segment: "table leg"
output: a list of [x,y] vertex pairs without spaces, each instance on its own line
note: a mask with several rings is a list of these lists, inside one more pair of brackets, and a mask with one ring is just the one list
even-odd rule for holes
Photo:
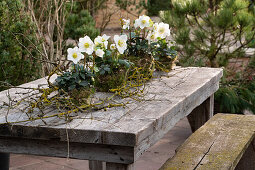
[[0,169],[3,170],[9,170],[9,168],[10,154],[8,153],[0,153]]
[[106,166],[106,170],[134,170],[134,164],[128,164],[130,165],[126,164],[112,163],[108,163],[107,161]]
[[208,120],[213,116],[214,100],[214,95],[212,95],[207,99],[200,105],[193,110],[187,117],[191,127],[192,132],[194,132],[199,128]]
[[133,164],[128,165],[128,164],[112,163],[108,162],[94,161],[89,161],[89,169],[92,170],[134,170],[134,168]]
[[101,161],[89,161],[89,170],[106,170],[106,163]]

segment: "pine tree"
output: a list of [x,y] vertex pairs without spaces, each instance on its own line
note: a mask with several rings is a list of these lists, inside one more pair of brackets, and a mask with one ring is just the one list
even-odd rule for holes
[[255,9],[250,4],[249,0],[177,0],[173,1],[173,8],[169,11],[165,13],[164,18],[165,22],[168,22],[173,29],[172,33],[179,48],[181,59],[190,64],[198,63],[201,65],[207,65],[214,67],[225,66],[229,58],[241,57],[245,56],[245,51],[250,43],[255,39]]
[[80,4],[76,2],[74,2],[66,5],[68,5],[68,8],[72,8],[72,12],[71,14],[67,16],[67,19],[64,32],[64,39],[72,38],[72,39],[76,40],[85,35],[87,35],[91,37],[93,39],[97,36],[99,35],[99,29],[96,29],[95,26],[95,22],[93,18],[88,11],[89,10],[82,9]]
[[254,61],[255,54],[246,53],[247,48],[254,47],[255,35],[255,13],[254,0],[172,0],[172,8],[168,11],[164,13],[163,17],[164,21],[169,23],[172,28],[172,34],[174,41],[175,39],[179,55],[179,61],[182,66],[199,66],[222,67],[227,66],[230,58],[248,57],[252,58],[250,64],[244,71],[224,69],[225,74],[221,84],[220,90],[216,94],[216,101],[220,106],[221,111],[235,113],[241,113],[246,109],[253,111],[255,114],[255,76]]

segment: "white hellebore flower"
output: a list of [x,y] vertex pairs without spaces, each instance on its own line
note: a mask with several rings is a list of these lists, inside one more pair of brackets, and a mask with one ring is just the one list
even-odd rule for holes
[[84,56],[85,55],[81,54],[81,52],[78,47],[73,47],[75,48],[68,48],[67,53],[68,51],[68,54],[67,59],[73,61],[75,65],[76,64],[80,61],[80,60],[84,58]]
[[97,49],[95,53],[96,53],[96,55],[102,58],[104,57],[102,56],[106,53],[101,49]]
[[106,49],[107,49],[108,44],[108,40],[110,37],[111,36],[107,36],[105,33],[102,37],[102,42],[103,42]]
[[151,21],[150,17],[149,17],[145,15],[141,16],[137,19],[135,21],[135,25],[134,23],[135,28],[140,27],[142,29],[144,29],[146,27],[150,27]]
[[158,23],[154,23],[153,26],[153,31],[156,32],[158,31],[158,28],[159,24]]
[[134,25],[135,28],[139,27],[139,19],[136,19]]
[[110,37],[111,36],[107,36],[105,33],[103,36],[97,36],[94,40],[95,46],[100,46],[105,48],[106,50],[108,45],[108,40]]
[[167,24],[162,22],[158,24],[157,29],[157,33],[158,37],[163,38],[167,38],[165,37],[170,36],[170,33],[169,24]]
[[111,50],[115,50],[116,49],[116,45],[115,44],[111,44],[110,47]]
[[157,33],[151,31],[150,30],[146,38],[149,42],[153,41],[151,42],[155,42],[159,39],[157,39],[157,36],[158,38]]
[[129,29],[130,23],[130,19],[126,20],[127,19],[123,19],[123,29]]
[[93,52],[94,48],[94,44],[90,38],[91,37],[85,36],[84,38],[80,38],[79,40],[79,44],[78,45],[81,52],[85,52],[89,55],[91,55]]
[[102,38],[101,36],[97,36],[94,40],[95,47],[96,46],[103,45]]
[[127,39],[127,35],[123,35],[119,36],[120,35],[115,35],[114,37],[114,41],[120,54],[123,54],[124,52],[127,48],[127,42],[126,44]]

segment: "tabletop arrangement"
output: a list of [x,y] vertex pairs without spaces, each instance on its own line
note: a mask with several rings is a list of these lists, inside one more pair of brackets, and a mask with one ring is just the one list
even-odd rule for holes
[[[153,72],[158,71],[165,72],[169,72],[172,68],[177,58],[177,54],[174,48],[173,42],[169,41],[170,31],[169,25],[165,23],[155,23],[147,16],[143,15],[134,21],[134,24],[131,25],[129,19],[120,19],[121,23],[121,31],[120,35],[114,35],[113,40],[107,35],[98,36],[93,41],[87,35],[79,39],[78,46],[72,48],[68,48],[67,53],[67,58],[72,64],[68,70],[62,70],[60,65],[56,66],[47,79],[47,86],[29,87],[23,87],[29,91],[24,93],[19,100],[13,100],[9,95],[9,101],[4,103],[8,108],[8,110],[19,107],[21,111],[27,115],[27,120],[15,121],[9,121],[6,118],[6,123],[19,123],[28,121],[41,120],[53,117],[58,117],[66,119],[66,121],[71,121],[76,112],[87,112],[91,110],[107,109],[113,107],[124,107],[128,103],[115,101],[114,97],[123,98],[131,98],[134,100],[141,100],[146,82],[153,78]],[[93,97],[96,92],[112,92],[107,97],[101,98],[97,98]],[[58,112],[48,115],[44,110],[48,109],[54,107]],[[49,80],[58,75],[53,82]]]

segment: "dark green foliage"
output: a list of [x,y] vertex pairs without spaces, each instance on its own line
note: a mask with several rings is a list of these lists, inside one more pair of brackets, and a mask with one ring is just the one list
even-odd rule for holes
[[224,86],[219,89],[216,93],[215,95],[215,99],[220,105],[220,111],[223,112],[238,113],[242,113],[246,108],[254,113],[255,113],[255,81],[252,82],[246,85],[236,86]]
[[148,0],[147,2],[147,6],[146,8],[149,16],[157,16],[159,15],[159,11],[166,10],[168,10],[171,6],[171,0]]
[[179,64],[183,66],[201,66],[222,67],[226,67],[225,73],[226,72],[225,77],[221,84],[220,90],[216,94],[216,102],[219,103],[222,112],[241,113],[246,109],[253,111],[255,114],[255,108],[254,73],[254,55],[249,65],[244,71],[238,70],[228,70],[227,68],[229,59],[240,57],[252,57],[244,51],[249,47],[254,47],[255,37],[255,15],[254,0],[205,0],[193,0],[187,1],[183,0],[179,0],[172,3],[172,8],[164,13],[163,18],[164,22],[167,22],[172,28],[171,33],[177,45],[177,49],[179,56]]
[[[31,19],[24,10],[24,6],[22,4],[20,0],[2,0],[0,3],[0,81],[4,81],[13,85],[18,85],[30,81],[39,77],[39,65],[36,60],[39,56],[39,54],[35,48],[38,47],[38,43],[36,41],[35,33],[33,24],[31,23]],[[1,87],[0,86],[0,91],[6,88]]]
[[138,14],[139,14],[145,9],[147,4],[146,4],[145,0],[116,0],[115,3],[115,5],[119,7],[121,9],[129,11],[136,11],[137,13]]
[[60,77],[59,75],[55,81],[56,86],[57,86],[67,92],[69,92],[75,89],[79,89],[89,87],[94,84],[94,76],[89,70],[85,69],[84,68],[83,66],[79,66],[77,63],[71,71],[64,72]]
[[[255,17],[254,10],[250,10],[249,1],[245,0],[221,0],[217,1],[209,0],[205,1],[197,0],[186,1],[182,0],[173,3],[172,9],[164,13],[163,18],[165,22],[169,23],[172,28],[172,34],[179,47],[180,63],[184,62],[195,56],[196,60],[194,62],[201,59],[210,66],[215,67],[223,66],[216,62],[219,55],[226,60],[240,55],[247,46],[254,41],[255,35],[255,31],[254,27],[255,23]],[[234,50],[226,51],[227,47],[233,46],[237,46],[242,43],[241,47]]]
[[71,38],[75,40],[79,40],[78,39],[87,35],[92,39],[99,35],[99,30],[95,28],[95,22],[93,18],[87,10],[83,10],[79,5],[79,3],[74,3],[73,5],[72,12],[67,18],[64,34],[64,38],[66,39]]

